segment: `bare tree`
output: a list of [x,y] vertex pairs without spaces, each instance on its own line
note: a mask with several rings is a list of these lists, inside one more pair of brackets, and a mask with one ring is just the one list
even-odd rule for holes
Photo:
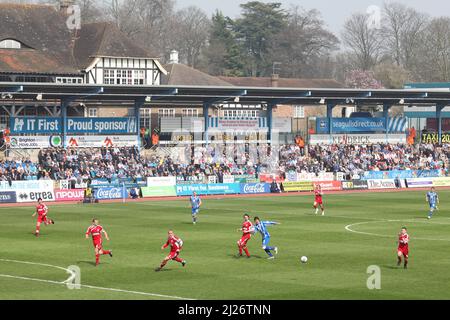
[[450,17],[433,18],[426,28],[420,55],[421,57],[422,72],[425,76],[427,81],[441,81],[446,82],[450,81]]
[[355,62],[360,69],[365,70],[369,70],[375,66],[379,62],[382,52],[383,45],[381,33],[379,29],[374,28],[369,25],[369,15],[357,13],[352,15],[345,23],[342,35],[343,42],[353,55]]
[[211,23],[207,15],[199,8],[194,6],[190,6],[177,12],[175,17],[176,21],[174,29],[177,34],[177,40],[178,50],[187,64],[194,67],[198,64],[200,56],[207,43]]
[[330,57],[332,51],[336,50],[339,41],[335,35],[325,29],[324,23],[318,11],[314,10],[305,11],[293,6],[287,20],[287,24],[283,31],[272,38],[270,48],[270,53],[272,60],[281,62],[282,75],[289,77],[314,77],[321,76],[328,73],[328,65]]
[[394,3],[385,3],[384,8],[384,12],[382,33],[385,40],[387,52],[392,58],[397,65],[407,68],[413,68],[418,53],[418,49],[420,45],[421,35],[424,31],[428,22],[428,16],[402,4],[393,2]]
[[130,37],[138,41],[152,52],[159,56],[163,56],[170,51],[173,41],[169,41],[174,37],[172,32],[174,21],[174,0],[107,0],[106,6],[109,18],[118,26],[120,30]]

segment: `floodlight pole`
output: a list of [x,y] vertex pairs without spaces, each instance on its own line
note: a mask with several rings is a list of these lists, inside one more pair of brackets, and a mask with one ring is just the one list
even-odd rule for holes
[[392,104],[388,103],[383,103],[383,113],[385,129],[386,137],[386,144],[388,143],[389,139],[389,111],[392,106]]
[[327,117],[329,128],[329,134],[330,144],[333,140],[332,138],[333,132],[333,110],[336,106],[336,103],[334,102],[328,102],[327,105]]
[[436,105],[436,116],[438,123],[438,134],[439,144],[442,144],[442,111],[446,106],[445,104],[441,103]]
[[272,138],[273,120],[273,104],[268,104],[267,107],[267,120],[268,132],[267,139],[270,145],[272,145]]
[[67,132],[67,109],[69,104],[69,100],[63,99],[61,101],[61,114],[60,112],[61,121],[62,127],[61,125],[62,137],[62,145],[64,148],[68,145],[66,144]]
[[140,152],[142,144],[141,142],[140,129],[141,115],[140,111],[142,107],[145,103],[145,100],[143,99],[137,99],[139,100],[135,100],[134,107],[134,111],[136,122],[136,128],[137,134],[136,132],[137,138],[137,144],[139,152]]
[[203,106],[204,127],[205,143],[206,146],[208,146],[209,142],[209,138],[208,134],[209,130],[209,110],[210,104],[208,103],[204,103]]

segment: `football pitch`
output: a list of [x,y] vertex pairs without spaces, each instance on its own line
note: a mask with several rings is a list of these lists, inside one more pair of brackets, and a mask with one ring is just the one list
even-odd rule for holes
[[[192,225],[188,200],[175,200],[84,205],[79,204],[65,205],[49,204],[49,216],[57,221],[55,225],[41,227],[41,238],[32,236],[36,220],[31,217],[34,207],[0,207],[0,299],[246,299],[450,299],[449,283],[450,265],[450,211],[446,199],[450,199],[450,191],[440,191],[441,207],[432,220],[428,221],[425,192],[357,193],[325,195],[326,216],[315,216],[312,207],[313,196],[298,196],[204,199],[197,226]],[[279,247],[279,253],[275,260],[269,260],[261,247],[261,235],[254,235],[249,243],[250,259],[237,257],[237,241],[242,234],[236,230],[241,226],[243,213],[282,223],[270,228],[271,244]],[[93,217],[97,217],[109,234],[111,241],[104,241],[104,248],[113,250],[114,257],[101,256],[101,266],[95,267],[92,239],[86,240],[84,234]],[[185,242],[180,256],[188,261],[185,268],[172,260],[163,272],[154,271],[170,249],[160,250],[170,228]],[[406,226],[411,237],[409,269],[396,268],[397,234],[402,226]],[[379,266],[381,273],[381,290],[367,289],[367,267]],[[70,289],[63,283],[70,275],[67,270],[71,265],[81,269],[81,289]],[[300,262],[301,255],[310,258],[305,265]]]

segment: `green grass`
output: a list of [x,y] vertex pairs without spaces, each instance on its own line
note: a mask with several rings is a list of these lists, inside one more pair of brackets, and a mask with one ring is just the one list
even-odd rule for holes
[[[440,191],[441,209],[431,221],[426,220],[427,207],[424,201],[424,192],[343,194],[326,196],[326,217],[314,216],[311,207],[312,196],[306,196],[206,199],[197,225],[192,225],[187,201],[175,201],[88,205],[62,205],[50,204],[50,216],[56,220],[56,225],[42,228],[42,236],[36,239],[31,233],[34,229],[33,208],[0,208],[0,258],[46,264],[66,268],[74,264],[81,268],[81,283],[86,285],[197,299],[450,299],[450,292],[447,287],[450,270],[450,210],[445,201],[450,195],[450,191]],[[0,274],[14,276],[9,278],[0,275],[0,299],[162,299],[156,296],[84,287],[80,290],[69,290],[65,285],[16,278],[20,277],[56,281],[64,281],[68,276],[64,270],[48,267],[0,260]],[[281,249],[276,260],[269,261],[260,246],[261,236],[255,235],[248,244],[252,259],[236,258],[238,233],[244,212],[281,222],[280,226],[271,227],[272,243]],[[84,233],[94,215],[99,218],[112,239],[104,247],[113,249],[114,257],[103,256],[99,267],[93,267],[94,256],[91,240],[84,240]],[[185,241],[181,256],[189,262],[185,269],[171,260],[164,272],[155,273],[154,269],[168,252],[160,249],[170,227]],[[407,271],[396,267],[396,234],[403,225],[407,225],[411,237],[410,252],[410,267]],[[367,268],[370,264],[381,267],[381,290],[367,290]],[[309,257],[307,265],[298,261],[303,254]],[[345,227],[354,224],[348,228],[361,233],[349,232]]]

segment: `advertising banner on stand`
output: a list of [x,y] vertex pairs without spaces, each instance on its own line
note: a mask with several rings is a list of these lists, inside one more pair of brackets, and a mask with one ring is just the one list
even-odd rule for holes
[[85,136],[79,135],[77,136],[67,136],[66,140],[69,147],[90,148],[115,147],[132,147],[138,145],[138,140],[137,136],[122,135],[100,136]]
[[56,190],[54,191],[55,197],[56,202],[63,201],[80,201],[84,199],[84,189],[65,189],[61,190]]
[[406,134],[389,134],[387,137],[386,134],[333,134],[332,136],[325,134],[319,134],[317,135],[310,135],[310,145],[332,145],[336,144],[343,145],[366,145],[382,143],[399,144],[406,144]]
[[98,200],[102,200],[119,199],[128,198],[128,193],[126,188],[120,187],[115,188],[113,187],[100,187],[102,188],[95,189],[94,192],[94,198]]
[[394,179],[379,179],[377,180],[367,180],[368,185],[368,189],[372,190],[373,189],[395,189],[396,187]]
[[186,196],[191,195],[194,191],[201,195],[210,195],[233,194],[240,194],[240,184],[233,183],[231,184],[198,184],[176,185],[176,192],[177,196]]
[[308,191],[312,191],[313,189],[313,183],[310,181],[301,181],[299,182],[284,182],[282,183],[283,189],[285,192],[289,192]]
[[316,187],[320,186],[322,190],[327,191],[341,191],[342,189],[342,185],[341,181],[316,181],[318,182],[313,182],[313,186]]
[[433,178],[433,186],[438,187],[450,187],[450,177],[444,177],[440,178]]
[[266,183],[248,183],[244,184],[240,184],[240,193],[243,194],[257,194],[270,193],[270,184]]
[[173,186],[160,186],[142,187],[141,189],[142,195],[144,198],[151,197],[166,197],[177,196],[176,188],[174,184]]
[[10,147],[13,149],[35,149],[55,147],[62,147],[62,138],[58,135],[54,135],[50,136],[10,136]]
[[414,179],[406,179],[406,183],[408,188],[419,188],[430,187],[430,189],[433,185],[433,180],[430,178],[418,178]]
[[28,190],[16,191],[17,202],[20,203],[37,202],[39,198],[42,198],[44,202],[52,202],[56,200],[55,195],[53,189],[51,190],[46,190],[48,191],[40,190]]
[[344,181],[342,182],[342,186],[343,190],[367,190],[368,188],[368,184],[366,180],[354,180],[352,181]]
[[147,186],[150,187],[171,186],[175,186],[177,182],[175,176],[171,176],[173,177],[148,177],[147,180]]
[[4,191],[0,192],[0,203],[16,203],[17,201],[17,199],[16,192],[12,191]]

